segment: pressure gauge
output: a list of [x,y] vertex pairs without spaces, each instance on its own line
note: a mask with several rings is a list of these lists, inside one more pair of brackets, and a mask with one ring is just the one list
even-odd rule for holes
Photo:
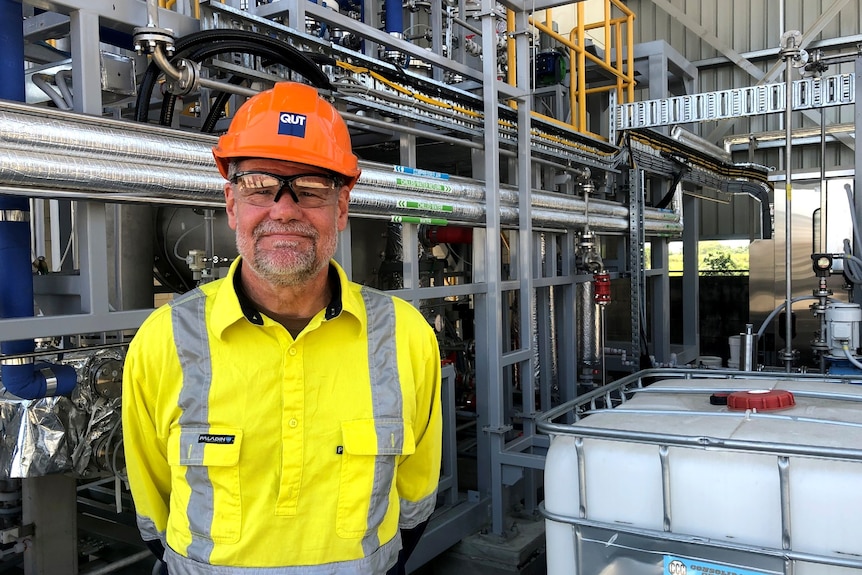
[[827,276],[832,267],[832,256],[829,254],[812,254],[813,270],[816,276]]

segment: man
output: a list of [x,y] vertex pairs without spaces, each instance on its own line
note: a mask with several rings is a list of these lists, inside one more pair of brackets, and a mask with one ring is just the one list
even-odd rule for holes
[[285,82],[246,101],[213,151],[220,172],[228,181],[224,189],[229,226],[235,231],[239,255],[226,276],[183,295],[151,314],[130,345],[124,371],[123,424],[128,476],[142,537],[164,560],[171,575],[219,573],[364,575],[403,572],[403,565],[434,508],[441,456],[440,365],[435,333],[411,304],[348,281],[343,270],[333,261],[338,233],[347,226],[349,194],[360,173],[344,120],[311,86]]

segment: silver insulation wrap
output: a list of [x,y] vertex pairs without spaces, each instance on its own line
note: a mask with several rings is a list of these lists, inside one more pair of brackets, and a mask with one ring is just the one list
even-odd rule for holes
[[121,473],[124,467],[120,426],[120,382],[122,366],[122,354],[118,349],[72,352],[60,362],[75,367],[79,383],[70,397],[58,396],[35,400],[25,400],[14,397],[4,390],[0,394],[0,428],[3,432],[0,447],[0,479],[35,477],[54,473],[74,471],[77,475],[84,477],[104,472]]
[[67,432],[63,421],[68,415],[70,404],[66,397],[51,397],[35,400],[22,400],[6,395],[0,397],[0,427],[2,427],[2,443],[0,447],[0,478],[4,479],[40,476],[70,470],[71,464],[67,440]]
[[[0,193],[38,198],[93,200],[116,203],[170,204],[218,208],[223,206],[223,180],[216,170],[210,150],[218,139],[211,135],[189,133],[171,129],[2,102],[0,106]],[[351,210],[354,215],[377,217],[408,216],[443,219],[452,223],[482,225],[486,218],[484,184],[464,178],[439,179],[396,172],[391,166],[361,162],[363,173],[351,194]],[[552,229],[589,227],[596,232],[624,233],[629,225],[628,206],[591,198],[587,217],[586,203],[580,198],[559,193],[537,190],[531,193],[533,225]],[[645,228],[649,235],[678,236],[682,230],[679,211],[645,209]],[[518,226],[518,194],[514,188],[503,187],[494,192],[500,194],[500,222],[506,226]]]
[[600,316],[598,306],[595,302],[595,285],[593,281],[587,281],[576,284],[577,309],[578,357],[585,366],[598,366],[601,356],[601,350],[599,337],[600,329]]

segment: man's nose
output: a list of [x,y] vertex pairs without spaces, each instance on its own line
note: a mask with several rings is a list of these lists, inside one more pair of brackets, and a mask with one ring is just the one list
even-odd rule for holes
[[301,218],[303,210],[299,205],[295,195],[286,185],[274,198],[274,202],[270,209],[270,216],[274,219],[296,219]]

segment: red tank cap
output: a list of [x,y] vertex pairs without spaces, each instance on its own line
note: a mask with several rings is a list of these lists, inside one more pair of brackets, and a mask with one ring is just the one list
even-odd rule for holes
[[755,409],[761,411],[768,411],[788,408],[795,405],[795,400],[793,395],[790,391],[777,389],[771,390],[751,390],[734,392],[729,395],[727,401],[728,408],[731,410],[742,410]]

